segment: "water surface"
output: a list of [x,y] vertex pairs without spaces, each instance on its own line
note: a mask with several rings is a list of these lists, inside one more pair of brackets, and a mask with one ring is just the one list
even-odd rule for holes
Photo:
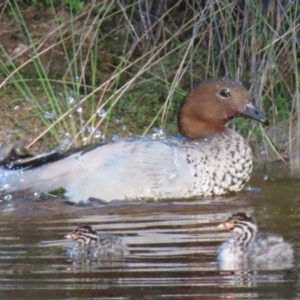
[[[258,173],[249,185],[262,188],[223,197],[188,200],[136,202],[119,202],[103,207],[76,207],[65,204],[61,199],[54,199],[44,201],[31,199],[25,195],[14,195],[10,201],[1,201],[0,206],[0,299],[229,299],[300,299],[298,262],[299,242],[299,194],[300,180],[285,178],[263,181]],[[217,231],[216,226],[232,213],[241,211],[255,214],[260,230],[277,233],[293,244],[296,255],[296,260],[293,268],[288,270],[233,271],[229,272],[218,271],[216,261],[216,251],[218,246],[229,237],[229,233]],[[91,224],[99,231],[113,233],[123,237],[129,245],[131,253],[125,260],[96,262],[74,262],[66,257],[66,249],[72,245],[64,236],[80,224]]]

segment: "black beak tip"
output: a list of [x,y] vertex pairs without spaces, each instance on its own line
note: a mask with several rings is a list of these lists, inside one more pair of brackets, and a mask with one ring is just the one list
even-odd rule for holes
[[253,111],[253,119],[254,119],[262,123],[263,125],[268,126],[269,124],[269,122],[265,115],[258,109],[257,109]]
[[259,110],[256,106],[253,101],[249,101],[243,113],[242,114],[244,117],[253,119],[260,122],[268,127],[269,123],[266,117],[263,112]]

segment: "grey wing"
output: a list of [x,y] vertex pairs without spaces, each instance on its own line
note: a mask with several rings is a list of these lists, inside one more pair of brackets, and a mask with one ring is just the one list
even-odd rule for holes
[[186,167],[184,158],[178,148],[158,141],[141,142],[121,142],[104,146],[89,152],[82,156],[82,168],[80,168],[77,180],[75,180],[67,187],[69,200],[75,202],[93,197],[108,201],[119,199],[162,198],[179,197],[188,190],[188,185],[190,181],[190,172]]

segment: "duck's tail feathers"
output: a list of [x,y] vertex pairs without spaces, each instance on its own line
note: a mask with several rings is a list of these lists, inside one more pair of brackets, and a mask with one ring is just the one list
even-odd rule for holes
[[75,179],[65,175],[70,172],[71,167],[68,162],[68,157],[74,156],[76,158],[83,154],[103,145],[104,144],[94,144],[77,148],[73,148],[65,152],[53,151],[34,156],[27,153],[20,154],[16,151],[12,149],[4,155],[1,155],[0,166],[0,193],[8,193],[18,191],[31,189],[36,192],[47,191],[52,191],[69,184],[69,181]]
[[107,143],[102,143],[100,144],[93,144],[80,147],[74,148],[69,149],[68,151],[62,152],[56,150],[49,152],[36,155],[33,155],[27,152],[19,153],[13,148],[3,156],[4,155],[0,155],[0,165],[3,169],[12,170],[24,170],[37,168],[47,164],[56,162],[74,154],[82,155],[92,150]]

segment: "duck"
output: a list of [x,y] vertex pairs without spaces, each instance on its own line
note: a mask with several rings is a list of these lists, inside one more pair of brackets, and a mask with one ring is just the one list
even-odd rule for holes
[[256,222],[253,216],[245,213],[235,213],[224,222],[218,225],[218,229],[232,231],[235,235],[223,243],[217,250],[217,256],[218,268],[222,270],[237,270],[260,269],[283,269],[292,268],[294,257],[292,245],[284,240],[281,236],[275,234],[258,231]]
[[63,151],[53,151],[28,157],[15,157],[17,152],[12,150],[14,157],[7,155],[0,162],[0,192],[5,193],[28,190],[37,193],[53,191],[60,188],[64,189],[67,201],[75,204],[92,199],[97,199],[106,203],[116,200],[139,200],[162,199],[187,199],[195,197],[216,196],[240,191],[249,179],[252,169],[252,151],[247,141],[236,131],[225,126],[232,119],[238,117],[250,118],[267,125],[267,120],[263,112],[257,108],[246,89],[240,82],[236,82],[227,78],[214,78],[205,80],[188,93],[179,109],[177,121],[180,137],[168,137],[159,139],[152,137],[128,139],[88,145]]
[[72,233],[65,235],[66,238],[77,242],[75,245],[67,250],[67,256],[72,259],[76,260],[85,259],[93,260],[104,259],[114,259],[123,258],[129,254],[128,246],[125,242],[121,237],[104,234],[100,234],[94,229],[88,225],[81,225],[75,229]]

